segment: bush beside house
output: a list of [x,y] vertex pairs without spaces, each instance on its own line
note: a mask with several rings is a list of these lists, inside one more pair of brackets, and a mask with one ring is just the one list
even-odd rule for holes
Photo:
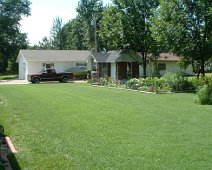
[[115,81],[110,78],[100,78],[100,84],[101,86],[114,87],[120,87],[128,89],[136,90],[141,91],[158,93],[177,92],[197,92],[197,97],[199,98],[195,101],[197,101],[201,104],[212,104],[212,79],[210,78],[198,79],[194,77],[185,77],[183,74],[179,73],[166,73],[165,75],[159,78],[157,77],[147,77],[146,79],[142,78],[136,79],[138,78],[133,78],[125,82],[119,81]]

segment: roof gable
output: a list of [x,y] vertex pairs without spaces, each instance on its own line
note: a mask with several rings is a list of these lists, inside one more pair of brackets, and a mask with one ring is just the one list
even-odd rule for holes
[[21,56],[23,56],[24,57],[26,61],[70,61],[81,62],[85,62],[87,58],[90,54],[90,51],[86,50],[20,50],[17,60],[17,62],[19,61]]
[[98,52],[100,53],[94,53],[92,54],[96,61],[97,62],[109,62],[107,63],[112,62],[134,62],[139,60],[139,56],[135,54],[124,53],[124,52],[120,50],[121,51],[109,51],[106,53]]

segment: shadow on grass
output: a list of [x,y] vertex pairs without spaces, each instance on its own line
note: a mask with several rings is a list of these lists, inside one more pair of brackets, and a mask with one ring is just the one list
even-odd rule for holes
[[9,146],[8,148],[5,138],[6,136],[4,132],[4,128],[0,123],[0,170],[5,170],[10,169],[17,170],[21,170],[21,169],[15,155],[11,150]]

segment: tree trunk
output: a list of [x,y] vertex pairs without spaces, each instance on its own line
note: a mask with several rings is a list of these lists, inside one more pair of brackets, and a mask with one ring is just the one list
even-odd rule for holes
[[201,62],[201,66],[200,70],[202,77],[205,77],[205,62],[203,58],[202,58]]
[[146,62],[147,58],[145,53],[143,53],[142,55],[142,59],[143,65],[142,63],[143,67],[143,76],[145,79],[147,75],[146,71],[147,65],[147,60]]

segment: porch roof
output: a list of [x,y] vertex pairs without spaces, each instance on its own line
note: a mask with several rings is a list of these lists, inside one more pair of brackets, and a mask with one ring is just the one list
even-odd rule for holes
[[92,54],[96,62],[100,63],[104,63],[104,62],[108,63],[117,62],[134,62],[138,61],[139,57],[135,55],[133,56],[135,57],[133,57],[128,54],[122,53],[122,51],[109,51],[106,53],[94,53]]

